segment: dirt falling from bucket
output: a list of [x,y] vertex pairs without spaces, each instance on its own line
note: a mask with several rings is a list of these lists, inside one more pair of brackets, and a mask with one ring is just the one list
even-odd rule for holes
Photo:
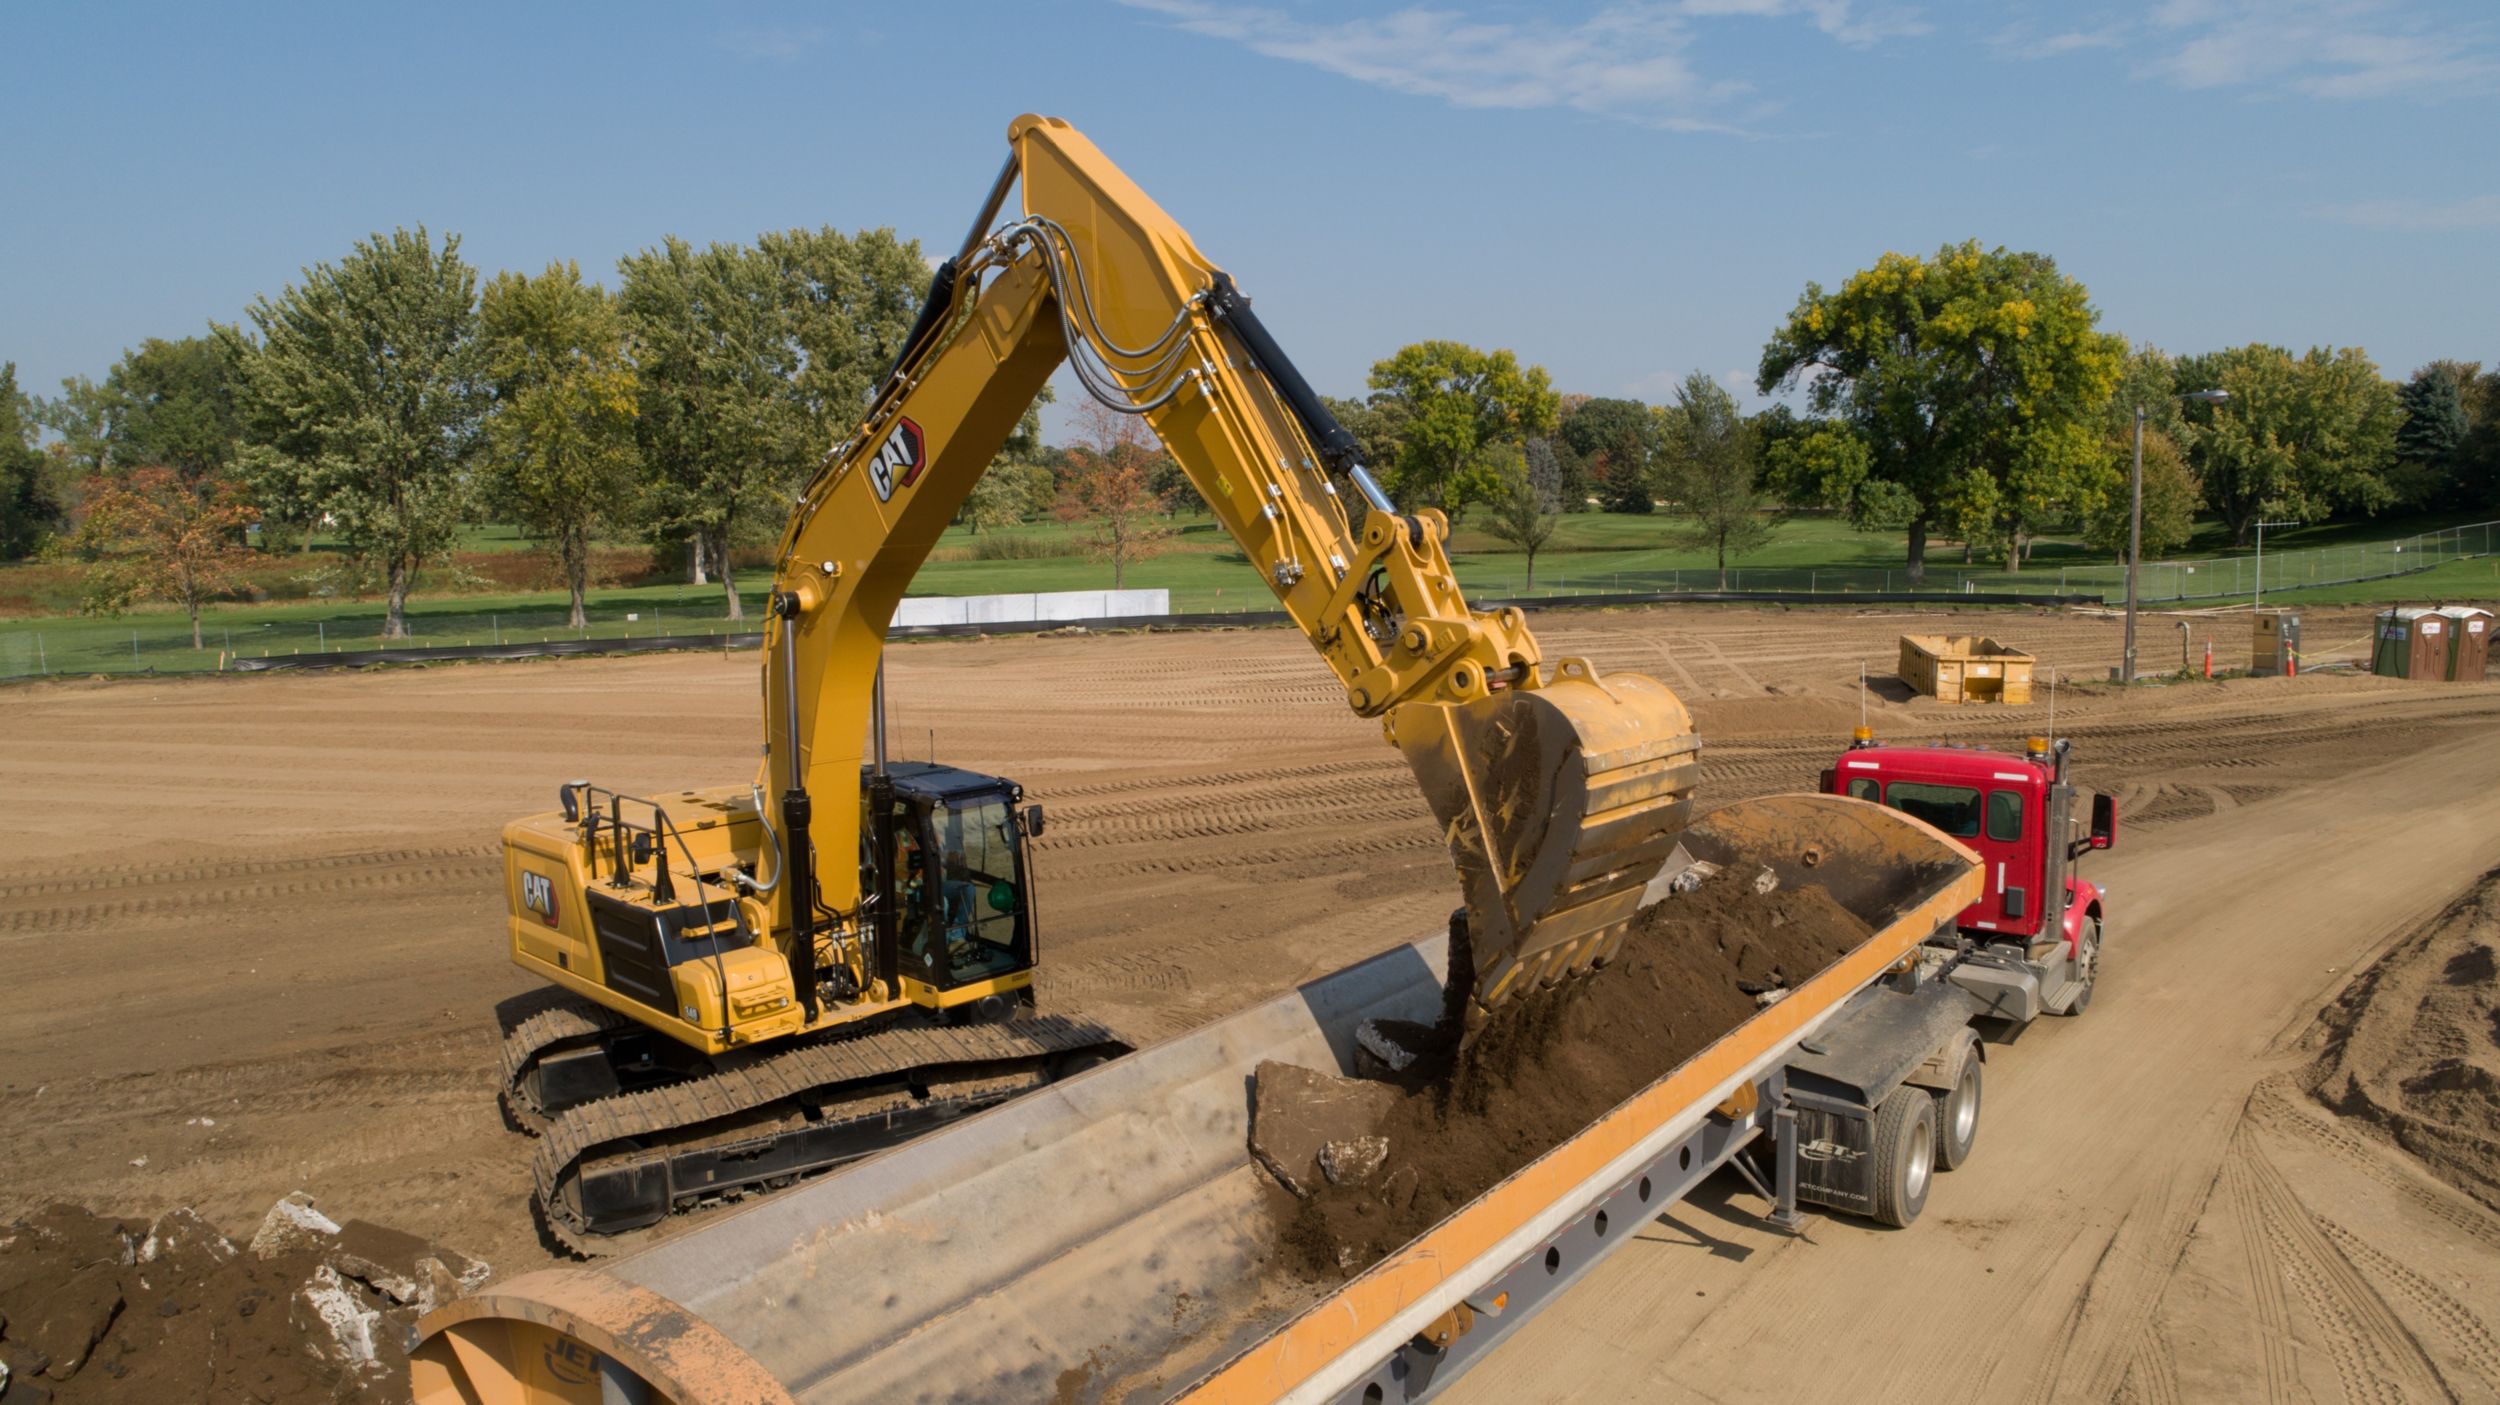
[[1783,888],[1761,895],[1732,870],[1641,912],[1615,962],[1587,978],[1503,1009],[1453,1062],[1454,1026],[1397,1025],[1387,1032],[1421,1056],[1403,1075],[1402,1093],[1374,1129],[1388,1144],[1388,1157],[1375,1173],[1345,1184],[1321,1183],[1287,1213],[1280,1260],[1300,1273],[1327,1282],[1350,1277],[1384,1257],[1759,1012],[1758,991],[1799,985],[1872,935],[1869,925],[1817,888]]

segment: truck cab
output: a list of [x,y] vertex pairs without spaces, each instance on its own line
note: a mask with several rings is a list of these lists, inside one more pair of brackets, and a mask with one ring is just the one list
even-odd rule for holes
[[2104,920],[2104,894],[2076,868],[2081,855],[2113,846],[2117,822],[2114,800],[2105,794],[2092,798],[2088,830],[2079,820],[2076,790],[2067,778],[2068,743],[2030,737],[2019,754],[1958,745],[1900,746],[1879,743],[1863,726],[1822,781],[1822,791],[1878,803],[1917,818],[1972,849],[1983,861],[1985,882],[1980,897],[1956,917],[1955,927],[1975,958],[1956,968],[1954,979],[1990,1003],[1992,1015],[2023,1023],[2039,1013],[2081,1013],[2097,975]]

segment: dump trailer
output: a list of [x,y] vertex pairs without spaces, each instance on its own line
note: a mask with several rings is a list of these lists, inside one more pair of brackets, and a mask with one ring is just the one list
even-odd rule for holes
[[1252,1072],[1269,1059],[1353,1074],[1357,1031],[1366,1020],[1441,1016],[1449,946],[1440,936],[1402,945],[1253,1008],[1038,1091],[627,1257],[518,1276],[428,1317],[411,1368],[421,1405],[615,1401],[633,1405],[864,1401],[1414,1401],[1432,1395],[1708,1175],[1732,1163],[1762,1191],[1773,1224],[1794,1227],[1801,1199],[1904,1224],[1917,1215],[1934,1172],[1968,1156],[1977,1121],[1977,1000],[1950,977],[1969,946],[1954,921],[1984,890],[1975,854],[1908,814],[1839,795],[1790,795],[1745,802],[1704,815],[1644,889],[1643,902],[1676,901],[1680,877],[1703,863],[1822,889],[1873,927],[1872,937],[1379,1263],[1332,1287],[1275,1267],[1276,1188],[1247,1150]]

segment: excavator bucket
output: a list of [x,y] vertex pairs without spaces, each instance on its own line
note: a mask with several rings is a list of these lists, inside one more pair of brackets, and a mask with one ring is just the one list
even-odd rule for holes
[[1467,898],[1466,940],[1452,950],[1448,988],[1470,1034],[1503,1003],[1601,964],[1615,953],[1647,883],[1672,853],[1689,817],[1700,745],[1684,705],[1659,682],[1636,673],[1601,676],[1585,659],[1564,659],[1541,687],[1506,690],[1465,706],[1411,705],[1393,713],[1393,731],[1441,826]]

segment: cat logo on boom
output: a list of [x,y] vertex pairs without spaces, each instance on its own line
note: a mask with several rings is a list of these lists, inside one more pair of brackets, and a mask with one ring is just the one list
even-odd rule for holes
[[867,467],[871,483],[880,501],[889,501],[897,488],[908,488],[917,480],[925,461],[923,432],[911,418],[899,418],[894,430],[869,461]]
[[553,882],[547,875],[525,869],[520,876],[520,894],[523,906],[537,914],[548,927],[558,926],[557,903]]

